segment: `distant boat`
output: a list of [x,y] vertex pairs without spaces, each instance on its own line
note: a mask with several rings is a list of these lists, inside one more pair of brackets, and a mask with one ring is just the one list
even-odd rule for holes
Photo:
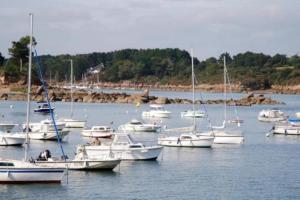
[[[33,123],[29,123],[29,128],[28,137],[33,140],[57,140],[58,138],[55,128],[54,123],[50,120],[42,120],[41,122]],[[65,127],[65,123],[59,122],[58,123],[57,121],[56,126],[60,139],[62,140],[68,135],[70,131],[64,129]],[[26,132],[27,124],[23,124],[23,130],[25,130]]]
[[278,109],[270,109],[268,110],[264,110],[260,111],[258,116],[258,120],[264,122],[273,122],[284,121],[288,119],[288,115],[285,115],[285,113]]
[[111,127],[107,126],[93,126],[89,129],[86,129],[82,130],[81,135],[85,137],[100,138],[110,138],[112,135],[114,131]]
[[160,125],[156,124],[148,124],[138,120],[134,119],[129,122],[125,124],[119,126],[118,130],[121,131],[141,132],[157,132],[161,127]]
[[185,111],[181,112],[181,117],[191,118],[193,117],[200,118],[205,116],[205,112],[200,110],[194,110],[196,111],[190,110]]
[[24,144],[25,140],[25,134],[23,133],[18,133],[14,132],[14,133],[11,132],[12,130],[17,124],[15,124],[7,122],[4,122],[0,123],[0,146],[20,146]]
[[[48,104],[44,103],[41,105],[39,105],[37,109],[34,109],[34,112],[37,113],[42,113],[49,114],[50,112],[50,107],[49,109]],[[52,107],[51,109],[53,112],[54,108],[54,107]]]
[[142,117],[153,117],[162,118],[166,118],[170,117],[171,112],[164,109],[165,108],[161,105],[155,104],[151,104],[150,107],[151,109],[147,111],[145,111],[142,113]]
[[66,128],[84,128],[85,124],[86,124],[86,120],[73,119],[73,103],[74,105],[73,92],[73,61],[71,58],[70,63],[71,72],[70,75],[70,91],[71,99],[70,103],[71,107],[71,114],[70,118],[63,118],[57,120],[60,122],[66,123],[65,124]]

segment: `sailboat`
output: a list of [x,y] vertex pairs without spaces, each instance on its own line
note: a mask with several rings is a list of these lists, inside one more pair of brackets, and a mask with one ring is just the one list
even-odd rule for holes
[[25,153],[24,160],[0,159],[0,183],[60,183],[62,179],[64,174],[65,168],[57,167],[59,168],[53,168],[45,166],[44,167],[38,166],[33,162],[30,162],[27,157],[28,147],[29,118],[30,116],[30,101],[31,79],[32,55],[33,21],[33,14],[30,13],[30,42],[29,59],[28,74],[27,109],[27,114],[26,118],[27,122],[26,135],[26,140]]
[[70,62],[71,68],[70,83],[70,87],[71,103],[71,118],[64,118],[57,120],[65,123],[65,127],[68,128],[84,128],[86,121],[86,120],[73,119],[73,87],[73,61],[71,58]]
[[[229,123],[229,121],[227,121],[227,76],[229,80],[226,64],[226,59],[224,55],[224,118],[223,125],[218,127],[213,127],[211,128],[215,129],[208,133],[204,133],[196,134],[201,136],[208,135],[214,136],[214,143],[217,144],[238,144],[243,143],[244,139],[244,137],[241,131],[236,130],[232,130],[226,129],[227,123]],[[241,121],[238,117],[236,111],[236,121],[238,125],[238,128],[240,125],[240,121]]]
[[196,126],[195,105],[195,77],[194,70],[193,53],[193,49],[191,52],[192,73],[192,82],[193,102],[193,114],[194,112],[193,119],[193,124],[192,131],[189,133],[183,133],[179,136],[162,136],[158,138],[158,144],[164,146],[185,147],[196,147],[209,148],[213,145],[214,137],[207,135],[202,136],[200,135],[196,135]]

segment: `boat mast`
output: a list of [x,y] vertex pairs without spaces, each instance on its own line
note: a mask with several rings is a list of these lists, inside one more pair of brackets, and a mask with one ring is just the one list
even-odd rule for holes
[[227,86],[226,73],[226,57],[224,54],[224,73],[223,71],[224,75],[223,73],[224,79],[224,120],[223,125],[225,126],[227,119],[227,88],[226,90]]
[[28,74],[28,80],[27,85],[28,83],[27,94],[27,107],[26,124],[26,137],[25,154],[25,161],[27,161],[28,145],[28,141],[29,127],[30,109],[30,100],[31,94],[30,96],[31,90],[31,77],[32,59],[32,52],[33,34],[33,15],[34,14],[30,13],[30,40],[29,53],[29,57]]
[[74,60],[70,59],[71,69],[70,79],[70,83],[71,87],[70,85],[71,89],[70,87],[71,97],[71,119],[73,116],[73,61]]
[[191,56],[192,72],[192,91],[193,95],[192,95],[193,111],[193,132],[194,134],[196,130],[196,126],[195,111],[195,88],[194,83],[195,81],[194,68],[193,53],[193,49],[191,49]]

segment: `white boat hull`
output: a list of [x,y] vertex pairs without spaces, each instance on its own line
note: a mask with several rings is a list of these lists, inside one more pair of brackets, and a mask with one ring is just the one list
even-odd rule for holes
[[104,146],[87,146],[85,147],[86,153],[89,158],[100,158],[104,156],[102,155],[107,155],[110,153],[116,154],[116,155],[120,156],[121,160],[155,160],[160,154],[163,147],[158,146],[154,147],[133,148],[127,148]]
[[300,126],[275,126],[274,129],[273,133],[276,134],[291,135],[300,135]]
[[158,140],[158,144],[163,146],[178,147],[188,147],[205,148],[209,148],[212,146],[214,139],[213,137],[207,137],[206,136],[196,139],[179,140],[178,137],[169,137],[159,138]]
[[66,119],[60,119],[62,120],[58,120],[60,121],[64,123],[65,123],[65,127],[68,128],[83,128],[85,127],[86,121],[84,120]]
[[[46,132],[30,132],[28,133],[29,139],[34,140],[58,140],[57,135],[55,131],[50,131]],[[61,140],[63,140],[69,133],[69,131],[65,130],[63,131],[59,131],[59,135]]]
[[6,169],[0,168],[0,183],[60,183],[64,174],[64,169],[58,168],[59,169],[51,168],[52,169],[44,168],[46,169],[40,168],[8,168]]
[[73,170],[111,170],[115,168],[121,161],[120,159],[106,159],[104,160],[76,160],[64,162],[65,161],[36,161],[36,164],[40,166],[55,167],[59,167],[66,168]]
[[109,138],[113,135],[112,134],[111,132],[103,132],[97,131],[83,130],[81,133],[81,135],[85,137],[100,138]]
[[200,111],[194,111],[196,112],[190,111],[184,111],[186,112],[181,112],[181,117],[185,117],[190,118],[194,117],[197,118],[201,118],[205,116],[205,113]]
[[19,146],[24,144],[25,142],[25,134],[14,134],[7,133],[3,134],[0,134],[0,146],[16,146],[20,145]]
[[204,135],[208,136],[213,136],[214,138],[214,144],[242,144],[244,141],[244,136],[241,134],[236,134],[232,133],[229,131],[213,131],[215,132],[201,133],[196,135],[200,135],[204,136]]
[[150,117],[165,118],[169,118],[170,116],[170,112],[157,112],[145,111],[142,113],[142,117]]
[[258,119],[259,121],[266,122],[276,122],[283,121],[287,119],[287,117],[273,117],[275,118],[265,117],[259,116]]

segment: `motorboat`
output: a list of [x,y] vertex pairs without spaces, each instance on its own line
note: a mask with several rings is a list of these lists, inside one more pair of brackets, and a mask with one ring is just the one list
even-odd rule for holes
[[86,123],[86,120],[80,120],[69,118],[60,118],[62,119],[58,119],[58,122],[64,123],[66,128],[84,128]]
[[300,112],[296,112],[295,115],[297,118],[300,118]]
[[298,119],[289,119],[288,121],[284,122],[279,122],[274,125],[272,129],[273,129],[273,134],[293,135],[300,135],[300,120]]
[[151,117],[166,118],[170,117],[171,112],[166,110],[165,110],[163,106],[158,104],[151,104],[150,107],[151,109],[147,111],[145,111],[142,113],[142,117]]
[[186,110],[188,111],[181,112],[181,117],[186,118],[193,118],[191,117],[201,118],[205,116],[205,112],[200,110],[194,110],[196,111],[190,110]]
[[269,110],[264,110],[260,111],[258,116],[258,120],[264,122],[273,122],[284,121],[288,119],[288,115],[284,115],[286,114],[278,109],[271,109]]
[[15,133],[1,132],[0,135],[0,146],[20,146],[24,144],[25,142],[25,134],[23,133]]
[[109,153],[112,153],[121,157],[121,160],[155,160],[160,154],[163,148],[162,146],[146,146],[143,144],[134,142],[131,136],[131,135],[123,133],[114,134],[114,137],[111,143],[106,143],[108,144],[103,143],[99,145],[81,145],[76,148],[80,148],[84,147],[86,153],[89,158],[101,158],[101,156],[106,155]]
[[209,148],[212,146],[214,139],[214,137],[208,136],[198,136],[192,133],[184,133],[179,136],[166,136],[162,135],[162,136],[158,138],[158,144],[163,146],[178,147],[192,147],[205,148]]
[[119,126],[118,130],[121,131],[138,132],[157,132],[161,127],[160,125],[156,124],[148,124],[138,120],[134,119],[129,122],[120,126]]
[[[39,122],[29,123],[29,128],[30,132],[38,132],[45,128],[49,131],[55,131],[55,127],[53,122],[51,121],[53,120],[45,119],[47,120],[42,120]],[[55,125],[56,125],[57,130],[60,131],[64,129],[66,125],[65,122],[59,121],[57,121]],[[25,130],[27,126],[28,125],[24,124],[22,126],[23,130]]]
[[32,162],[23,161],[6,159],[0,159],[0,183],[6,183],[4,184],[11,183],[24,183],[22,184],[29,183],[60,183],[62,180],[63,176],[65,172],[65,167],[59,167],[55,168],[46,166],[43,167],[39,166]]
[[111,127],[107,126],[93,126],[89,129],[86,129],[82,130],[81,135],[85,137],[100,138],[110,138],[112,135],[114,131]]
[[[52,121],[48,120],[42,120],[41,122],[37,123],[29,123],[29,131],[28,133],[29,139],[38,140],[57,140],[59,134],[59,139],[62,140],[68,135],[70,131],[64,129],[65,125],[64,123],[57,122],[56,125],[58,133],[58,135],[57,135],[54,124]],[[23,124],[23,131],[26,131],[26,124]]]
[[54,108],[53,106],[50,110],[50,108],[49,108],[47,103],[43,103],[42,105],[39,105],[37,109],[34,109],[34,112],[37,113],[42,113],[46,114],[50,113],[51,109],[52,110],[53,112]]
[[121,160],[120,157],[117,157],[112,154],[108,154],[96,159],[91,159],[86,155],[85,148],[81,146],[80,145],[77,149],[76,155],[74,159],[73,160],[57,158],[56,157],[52,157],[50,151],[46,150],[40,154],[38,158],[35,162],[38,166],[58,167],[67,168],[71,170],[113,170],[116,166],[120,164]]
[[20,146],[24,144],[25,140],[25,135],[26,134],[22,133],[11,132],[14,127],[18,125],[16,124],[10,123],[6,123],[2,122],[1,124],[0,122],[0,146]]

